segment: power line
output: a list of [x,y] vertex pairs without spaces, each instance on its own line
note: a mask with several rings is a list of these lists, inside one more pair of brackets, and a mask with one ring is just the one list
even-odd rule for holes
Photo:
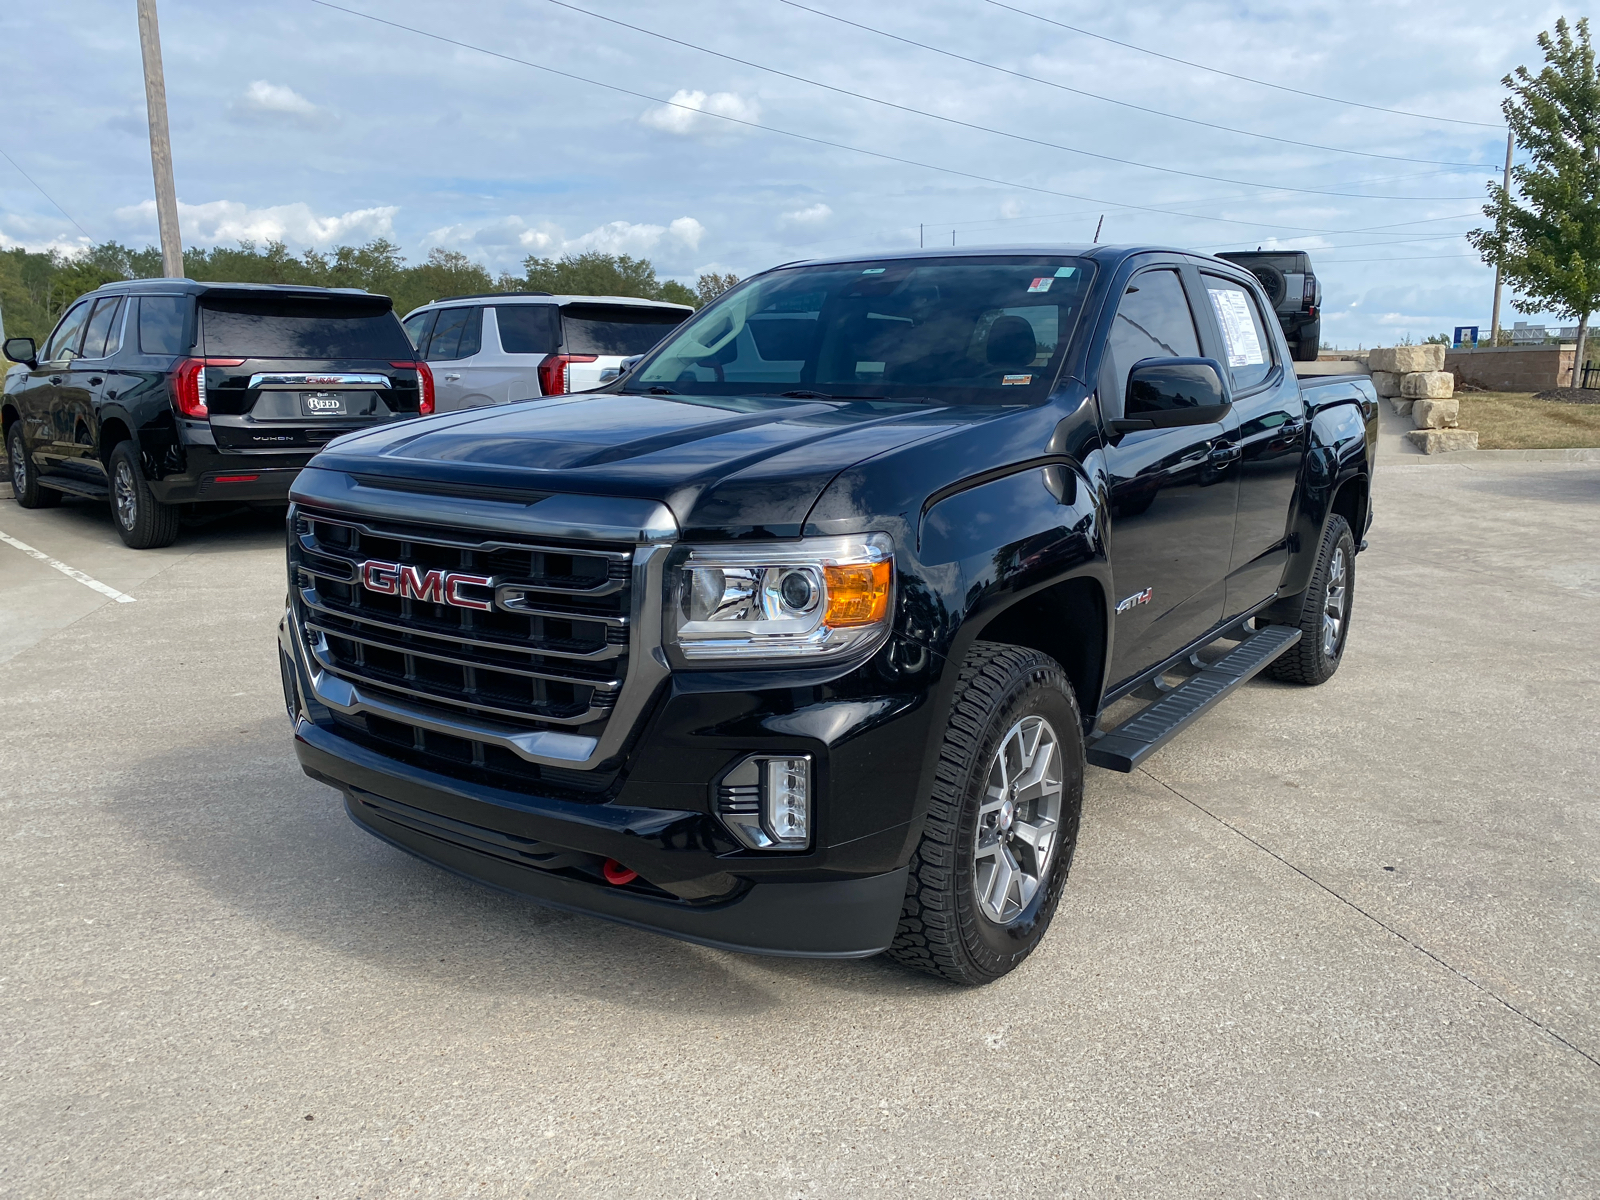
[[1426,197],[1380,196],[1295,187],[1224,177],[1127,159],[994,128],[898,103],[816,80],[718,51],[589,10],[563,0],[546,0],[552,5],[688,49],[824,90],[974,131],[1002,137],[1027,144],[1067,152],[1121,165],[1203,180],[1286,192],[1387,201],[1450,199],[1469,199],[1473,197]]
[[780,135],[813,144],[846,151],[886,161],[1004,187],[1108,206],[1114,208],[1258,228],[1291,230],[1301,235],[1336,234],[1341,231],[1282,225],[1187,213],[1066,192],[932,164],[697,108],[611,83],[600,81],[349,8],[324,0],[308,0],[313,4],[461,48],[470,50],[567,79],[731,124]]
[[1329,264],[1352,263],[1431,261],[1448,259],[1475,258],[1480,256],[1473,253],[1462,253],[1464,254],[1411,256],[1387,258],[1349,259],[1325,259],[1319,257],[1316,264],[1318,267]]
[[8,153],[0,148],[0,156],[4,156],[14,168],[82,233],[93,242],[94,238],[73,217],[30,176],[20,166]]
[[898,42],[1014,77],[1137,111],[1239,135],[1322,151],[1402,162],[1410,162],[1432,165],[1475,168],[1484,165],[1429,160],[1328,146],[1246,130],[1164,111],[1069,86],[938,47],[799,3],[795,0],[778,0],[787,6]]
[[1075,33],[1183,65],[1289,93],[1370,110],[1419,119],[1503,130],[1504,125],[1431,115],[1373,105],[1362,102],[1324,95],[1242,75],[1170,55],[1116,39],[995,0],[985,0],[990,4]]

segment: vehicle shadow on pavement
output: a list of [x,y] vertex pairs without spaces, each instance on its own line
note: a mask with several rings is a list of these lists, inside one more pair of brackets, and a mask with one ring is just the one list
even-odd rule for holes
[[472,995],[539,1000],[601,1000],[653,1010],[668,1007],[706,1015],[758,1014],[785,1003],[796,984],[857,995],[922,993],[952,995],[950,986],[902,969],[888,960],[825,961],[769,958],[713,950],[586,916],[564,912],[456,876],[392,847],[353,826],[336,791],[303,777],[293,754],[287,722],[279,715],[232,731],[231,736],[146,758],[111,782],[104,805],[127,835],[143,844],[143,860],[174,876],[164,911],[176,937],[188,925],[232,914],[323,951],[403,978],[407,986],[424,984]]
[[[183,518],[180,535],[172,547],[177,551],[200,552],[217,549],[256,548],[269,545],[281,546],[284,536],[286,507],[257,508],[241,506],[195,518]],[[59,505],[45,512],[49,521],[60,526],[63,533],[100,540],[111,546],[122,547],[106,501],[64,495]]]

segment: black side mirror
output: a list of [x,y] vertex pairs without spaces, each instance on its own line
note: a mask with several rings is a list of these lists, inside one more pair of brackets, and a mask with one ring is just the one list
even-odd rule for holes
[[1207,358],[1151,358],[1137,362],[1130,371],[1126,387],[1123,419],[1109,422],[1113,431],[1119,433],[1143,429],[1179,427],[1214,423],[1225,416],[1231,405],[1221,366],[1216,360]]
[[12,361],[26,364],[31,369],[37,367],[37,356],[35,342],[31,337],[15,337],[4,340],[3,351],[6,357]]

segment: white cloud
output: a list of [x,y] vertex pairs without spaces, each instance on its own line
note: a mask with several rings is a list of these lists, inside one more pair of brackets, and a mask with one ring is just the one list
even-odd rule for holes
[[240,98],[229,104],[229,112],[234,118],[254,121],[284,119],[303,125],[319,125],[328,123],[334,116],[329,110],[319,107],[287,86],[274,84],[264,80],[257,80],[250,83]]
[[[228,244],[249,240],[259,243],[276,240],[299,246],[314,246],[363,241],[393,235],[393,216],[400,210],[396,205],[354,210],[335,216],[319,217],[303,202],[254,209],[242,202],[223,200],[196,205],[179,202],[179,223],[185,242]],[[125,224],[152,230],[156,227],[155,201],[147,200],[139,204],[117,209],[114,215]]]
[[719,129],[730,130],[738,128],[714,117],[728,117],[739,121],[754,122],[759,121],[760,107],[757,101],[732,92],[720,92],[708,94],[703,91],[679,89],[671,98],[670,102],[648,110],[640,116],[640,123],[663,132],[682,135]]
[[480,247],[496,258],[506,258],[509,251],[517,260],[530,254],[545,257],[559,257],[591,251],[640,257],[664,250],[672,253],[697,250],[706,233],[704,225],[693,217],[682,216],[665,225],[617,220],[603,224],[575,237],[568,237],[560,226],[546,221],[535,225],[520,217],[509,217],[485,226],[455,225],[434,229],[428,236],[429,243],[457,248]]
[[818,202],[808,207],[783,213],[780,219],[783,224],[807,226],[817,226],[827,221],[833,214],[831,207],[824,203]]

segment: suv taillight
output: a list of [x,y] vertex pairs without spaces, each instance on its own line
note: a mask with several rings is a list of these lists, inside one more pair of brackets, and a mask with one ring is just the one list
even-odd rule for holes
[[1309,309],[1315,309],[1317,301],[1317,282],[1315,276],[1309,273],[1304,276],[1303,289],[1303,305]]
[[194,419],[207,419],[208,413],[205,374],[205,368],[209,366],[238,366],[244,363],[244,358],[187,358],[180,361],[170,376],[170,384],[173,402],[182,415]]
[[411,369],[416,371],[419,389],[419,415],[427,415],[433,413],[435,408],[435,387],[431,369],[423,361],[391,361],[391,366],[398,369]]
[[573,363],[587,363],[597,361],[596,355],[548,355],[539,365],[537,369],[541,390],[544,395],[566,394],[569,390],[569,366]]

